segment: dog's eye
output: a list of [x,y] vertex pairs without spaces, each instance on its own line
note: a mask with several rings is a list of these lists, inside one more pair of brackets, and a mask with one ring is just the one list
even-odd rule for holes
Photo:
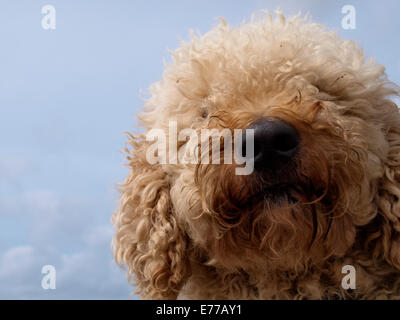
[[203,110],[201,113],[201,117],[205,119],[206,118],[208,117],[208,111],[207,110]]

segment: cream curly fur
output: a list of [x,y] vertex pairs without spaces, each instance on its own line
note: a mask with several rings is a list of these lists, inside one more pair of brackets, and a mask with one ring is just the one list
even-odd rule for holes
[[[126,149],[130,173],[121,187],[120,206],[111,218],[116,230],[113,246],[116,262],[127,267],[128,276],[143,298],[164,299],[186,298],[205,299],[400,299],[400,114],[391,97],[399,94],[398,88],[386,78],[384,67],[365,57],[364,53],[353,41],[345,41],[323,27],[299,16],[288,19],[278,12],[276,18],[266,14],[236,28],[231,27],[224,21],[204,36],[195,36],[172,53],[172,62],[166,68],[162,80],[150,86],[151,95],[139,117],[146,130],[143,134],[129,137],[130,147]],[[169,120],[177,120],[179,130],[186,128],[244,128],[262,116],[275,116],[293,125],[301,135],[300,164],[293,174],[297,176],[298,188],[292,194],[298,201],[294,204],[270,205],[267,200],[253,201],[252,191],[258,181],[252,176],[236,176],[233,171],[234,165],[182,164],[150,165],[145,156],[149,143],[145,141],[144,134],[154,127],[167,131]],[[356,270],[356,290],[342,289],[342,266],[352,264]],[[183,142],[179,150],[187,151],[190,145]]]

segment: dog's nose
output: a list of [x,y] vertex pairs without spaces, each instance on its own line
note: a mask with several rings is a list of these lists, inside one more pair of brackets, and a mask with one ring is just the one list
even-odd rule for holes
[[294,127],[281,120],[269,118],[261,118],[250,125],[247,129],[254,129],[254,166],[256,170],[273,169],[278,169],[291,160],[299,149],[300,139],[298,132]]

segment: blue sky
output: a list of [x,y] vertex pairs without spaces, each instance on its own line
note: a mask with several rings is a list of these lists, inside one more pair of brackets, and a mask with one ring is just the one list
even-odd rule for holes
[[[158,80],[162,73],[163,59],[168,61],[167,49],[177,48],[180,39],[188,39],[189,29],[204,33],[219,22],[216,17],[225,17],[230,24],[238,25],[255,11],[265,8],[273,10],[279,6],[286,15],[310,12],[314,21],[325,24],[345,38],[356,40],[365,50],[368,56],[375,56],[378,62],[386,65],[389,78],[400,84],[400,21],[397,16],[400,6],[398,0],[366,1],[319,1],[315,0],[253,1],[226,0],[216,1],[151,0],[145,1],[107,1],[79,0],[74,1],[2,0],[0,4],[0,290],[0,299],[129,299],[133,288],[127,284],[124,272],[112,262],[110,243],[113,232],[110,217],[117,203],[116,186],[127,173],[121,152],[125,142],[124,131],[132,131],[135,124],[135,115],[141,106],[143,94],[151,83]],[[48,264],[54,265],[57,272],[56,290],[43,290],[41,286],[41,267]],[[52,4],[56,10],[56,30],[45,30],[41,27],[42,5]],[[341,29],[342,5],[352,4],[356,9],[356,30]]]

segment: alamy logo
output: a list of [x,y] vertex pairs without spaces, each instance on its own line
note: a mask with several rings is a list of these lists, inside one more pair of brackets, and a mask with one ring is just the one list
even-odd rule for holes
[[343,17],[341,22],[342,28],[346,30],[351,29],[356,29],[356,10],[354,6],[350,5],[345,5],[344,7],[343,5],[341,12],[346,15]]
[[46,265],[42,267],[42,269],[41,273],[46,275],[42,278],[42,280],[41,285],[44,290],[53,289],[53,290],[56,289],[56,270],[54,266],[52,265]]
[[346,265],[342,267],[342,274],[346,274],[347,275],[343,277],[342,282],[342,288],[346,290],[353,289],[353,290],[356,289],[356,271],[354,266],[350,265]]
[[56,28],[56,11],[54,6],[50,5],[45,5],[44,7],[43,5],[41,12],[43,16],[42,15],[41,25],[44,30],[55,30]]
[[[239,166],[235,168],[236,175],[248,175],[252,173],[254,169],[254,129],[234,129],[232,136],[232,131],[228,129],[219,130],[215,129],[201,129],[199,134],[196,130],[189,128],[181,129],[178,134],[177,121],[169,121],[168,133],[162,129],[152,129],[146,135],[146,140],[155,142],[147,148],[146,157],[147,161],[151,164],[228,164],[235,162]],[[178,145],[184,145],[186,146],[178,149]],[[221,150],[223,150],[223,161],[221,158]],[[223,149],[221,149],[221,140],[223,140]],[[242,134],[245,130],[245,136]]]

